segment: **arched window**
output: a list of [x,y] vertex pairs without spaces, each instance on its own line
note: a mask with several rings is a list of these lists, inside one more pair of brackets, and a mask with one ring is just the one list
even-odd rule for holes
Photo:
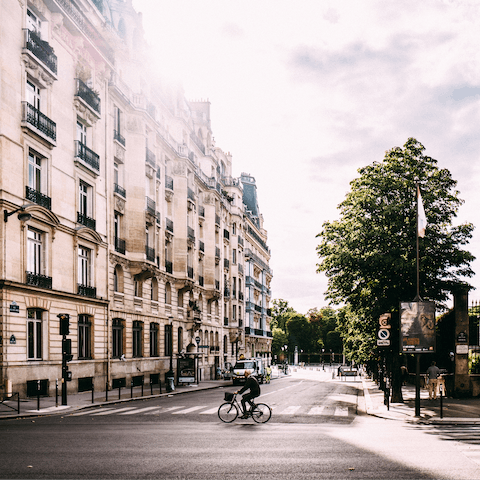
[[180,290],[178,293],[178,306],[179,308],[183,308],[184,306],[184,299],[183,292]]
[[158,302],[158,283],[157,279],[153,277],[151,281],[151,300],[154,301]]
[[226,356],[228,353],[228,346],[227,337],[228,336],[224,335],[223,340],[223,351]]
[[124,351],[124,323],[122,319],[118,318],[114,318],[112,322],[112,358],[119,358],[123,355]]
[[116,292],[123,293],[124,291],[124,277],[123,268],[118,263],[115,267],[114,272],[114,291]]
[[171,304],[171,288],[170,283],[167,282],[165,286],[165,304]]

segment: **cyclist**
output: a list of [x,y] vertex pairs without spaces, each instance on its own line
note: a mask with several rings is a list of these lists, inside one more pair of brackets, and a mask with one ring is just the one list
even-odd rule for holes
[[245,374],[245,384],[240,391],[234,392],[237,394],[241,394],[249,389],[249,393],[242,396],[241,402],[243,410],[243,415],[239,418],[245,419],[249,417],[250,411],[247,411],[246,406],[247,400],[253,410],[253,399],[260,396],[260,388],[259,384],[257,380],[254,376],[251,376],[251,372],[248,370],[246,370],[244,376]]

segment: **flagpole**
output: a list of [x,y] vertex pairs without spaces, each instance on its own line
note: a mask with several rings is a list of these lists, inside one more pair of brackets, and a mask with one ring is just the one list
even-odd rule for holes
[[420,184],[416,183],[417,190],[416,195],[417,200],[416,219],[416,279],[417,285],[415,301],[421,301],[420,294],[420,276],[419,253],[419,185]]
[[[414,301],[419,302],[421,301],[419,293],[420,292],[419,265],[419,185],[420,184],[416,183],[416,196],[417,200],[416,223],[416,269],[417,291],[416,297]],[[415,388],[415,417],[420,417],[420,353],[415,353],[416,361],[416,365]]]

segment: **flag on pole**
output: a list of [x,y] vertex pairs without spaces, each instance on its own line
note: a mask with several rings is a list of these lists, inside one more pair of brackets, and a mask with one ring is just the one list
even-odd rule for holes
[[417,207],[418,213],[417,211],[418,219],[418,236],[423,238],[425,235],[425,231],[427,223],[427,221],[425,213],[422,199],[419,187],[417,186]]

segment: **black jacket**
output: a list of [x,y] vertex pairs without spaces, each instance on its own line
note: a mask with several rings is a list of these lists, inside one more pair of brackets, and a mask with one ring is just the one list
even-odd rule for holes
[[250,389],[250,393],[255,396],[259,396],[260,394],[260,386],[257,380],[254,376],[251,375],[246,379],[245,384],[239,392],[239,394],[241,394],[248,389]]

